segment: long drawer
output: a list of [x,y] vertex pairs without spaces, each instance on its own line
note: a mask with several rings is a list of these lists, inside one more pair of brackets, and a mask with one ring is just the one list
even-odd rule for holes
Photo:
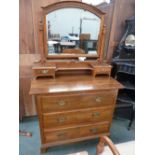
[[114,108],[101,107],[99,108],[94,108],[83,110],[84,109],[78,110],[73,110],[68,112],[64,112],[48,113],[44,113],[43,116],[43,124],[44,128],[51,128],[52,126],[54,127],[58,127],[68,125],[76,125],[82,123],[91,123],[105,121],[109,121],[112,115],[113,110],[112,109]]
[[114,103],[114,99],[116,94],[116,91],[114,90],[108,90],[95,94],[85,94],[81,95],[67,96],[54,97],[50,96],[39,96],[42,108],[42,110],[44,113],[49,112],[63,111],[64,110],[81,109],[91,107],[98,107],[110,105]]
[[109,123],[97,123],[99,124],[89,125],[81,126],[64,129],[61,129],[53,131],[46,131],[46,129],[44,133],[45,137],[44,135],[45,141],[46,143],[51,142],[55,142],[65,140],[73,139],[82,137],[86,137],[94,135],[98,135],[104,133],[108,133],[109,131]]

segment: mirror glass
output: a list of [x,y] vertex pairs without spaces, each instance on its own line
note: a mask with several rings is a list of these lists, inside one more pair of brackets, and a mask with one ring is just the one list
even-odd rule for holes
[[98,41],[100,26],[100,18],[94,14],[88,11],[82,9],[74,8],[64,8],[52,12],[46,15],[46,27],[47,43],[48,55],[63,54],[80,54],[97,55],[97,49]]

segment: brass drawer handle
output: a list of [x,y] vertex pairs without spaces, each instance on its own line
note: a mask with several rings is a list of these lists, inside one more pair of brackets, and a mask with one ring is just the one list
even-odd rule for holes
[[62,100],[58,102],[59,107],[60,106],[64,106],[65,105],[65,101]]
[[59,133],[58,132],[57,137],[61,138],[65,138],[67,136],[65,132],[61,132],[63,133]]
[[97,133],[98,129],[99,128],[91,128],[90,131],[92,133]]
[[101,97],[96,97],[96,102],[100,103],[101,101],[102,103],[103,98]]
[[100,113],[98,112],[93,112],[92,115],[92,117],[96,117],[95,118],[100,116]]
[[64,117],[60,117],[57,119],[58,123],[64,123],[66,120],[66,118]]
[[50,71],[48,70],[42,70],[43,75],[44,74],[46,74]]

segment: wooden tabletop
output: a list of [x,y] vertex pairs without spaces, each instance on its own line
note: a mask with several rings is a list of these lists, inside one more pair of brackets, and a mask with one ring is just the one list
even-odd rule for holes
[[64,75],[62,76],[57,76],[56,79],[49,78],[47,79],[32,79],[31,82],[31,86],[29,94],[31,95],[44,94],[59,94],[79,92],[81,93],[88,92],[98,91],[112,89],[119,89],[123,88],[123,85],[122,85],[114,79],[110,77],[104,76],[94,78],[93,76],[89,75],[77,75],[79,76],[68,75],[64,76]]

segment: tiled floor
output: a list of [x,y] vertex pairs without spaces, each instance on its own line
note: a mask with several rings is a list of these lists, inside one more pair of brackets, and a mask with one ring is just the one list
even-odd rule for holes
[[[20,126],[20,130],[24,130],[27,131],[32,132],[32,137],[30,138],[22,136],[19,137],[19,154],[22,155],[39,155],[40,153],[40,138],[39,131],[38,120],[35,116],[35,118],[26,118],[21,122],[20,123],[19,128]],[[92,140],[80,142],[77,143],[64,145],[58,146],[48,149],[47,153],[44,154],[49,155],[64,155],[75,152],[84,151],[84,150],[88,151],[89,155],[94,155],[95,153],[96,147],[98,140],[99,139],[94,139],[96,140]],[[134,132],[134,123],[131,129],[129,131],[127,128],[129,121],[124,119],[118,118],[114,118],[113,121],[111,129],[111,138],[114,143],[120,143],[128,141],[134,140],[135,137]]]

